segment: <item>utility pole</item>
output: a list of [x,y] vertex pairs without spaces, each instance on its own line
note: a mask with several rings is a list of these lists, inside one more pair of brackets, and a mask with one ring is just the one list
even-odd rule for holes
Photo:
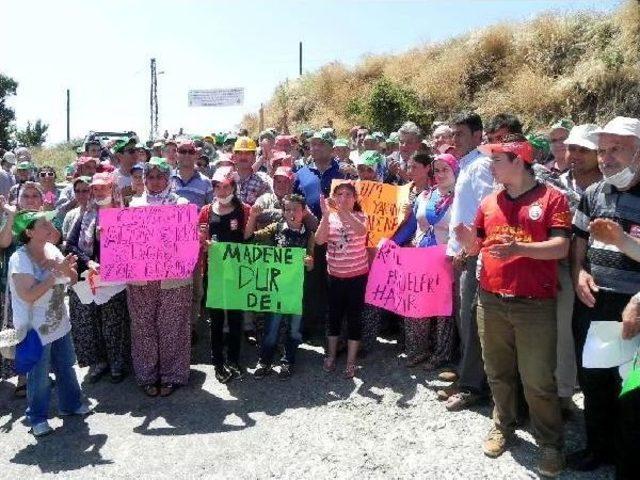
[[66,91],[66,136],[67,142],[70,142],[70,91],[68,88]]
[[259,110],[259,130],[261,133],[264,129],[264,106],[262,103]]
[[157,85],[156,59],[152,58],[150,62],[150,71],[151,75],[150,86],[150,132],[149,137],[152,141],[158,136],[158,108]]
[[302,76],[302,43],[300,40],[299,45],[299,76]]

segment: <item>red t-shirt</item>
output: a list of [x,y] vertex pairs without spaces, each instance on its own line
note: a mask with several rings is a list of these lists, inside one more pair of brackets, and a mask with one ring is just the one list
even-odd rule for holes
[[569,234],[571,226],[571,216],[568,202],[563,194],[555,189],[540,184],[514,200],[510,198],[505,189],[494,193],[482,200],[475,222],[480,237],[484,238],[481,252],[480,287],[489,292],[517,296],[539,298],[555,298],[557,294],[557,260],[539,260],[518,256],[502,259],[491,257],[485,247],[501,242],[500,235],[512,235],[516,241],[525,243],[546,241],[552,236]]

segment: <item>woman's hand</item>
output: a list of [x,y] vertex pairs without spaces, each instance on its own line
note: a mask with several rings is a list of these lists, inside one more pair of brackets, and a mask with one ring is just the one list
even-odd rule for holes
[[313,256],[309,255],[306,255],[304,258],[304,264],[306,268],[308,271],[312,270],[314,265],[314,261]]
[[94,273],[95,274],[99,274],[100,272],[100,264],[94,261],[90,260],[87,265],[90,271]]
[[0,209],[5,212],[8,216],[13,217],[17,212],[17,206],[9,204],[6,200],[4,196],[0,195]]
[[327,201],[332,199],[327,199],[324,195],[320,195],[320,206],[322,214],[323,217],[327,216],[330,212],[330,207],[329,202],[330,201]]

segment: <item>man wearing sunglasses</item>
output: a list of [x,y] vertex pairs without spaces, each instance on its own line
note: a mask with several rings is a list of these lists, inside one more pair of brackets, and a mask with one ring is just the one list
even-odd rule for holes
[[131,170],[137,161],[136,146],[136,142],[135,138],[129,138],[117,142],[113,148],[114,153],[117,159],[118,165],[113,174],[115,179],[115,184],[116,192],[123,200],[126,205],[133,195]]
[[191,203],[197,205],[199,210],[206,204],[211,203],[213,196],[213,190],[211,182],[207,177],[195,169],[195,164],[197,156],[197,151],[193,142],[189,141],[185,141],[180,143],[177,149],[177,167],[174,171],[171,178],[171,184],[176,194],[187,199]]

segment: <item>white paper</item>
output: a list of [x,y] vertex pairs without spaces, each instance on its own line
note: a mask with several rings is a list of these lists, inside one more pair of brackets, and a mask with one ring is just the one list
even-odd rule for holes
[[628,340],[622,339],[622,323],[615,321],[592,321],[587,336],[583,352],[583,366],[586,368],[610,368],[622,365],[632,360],[640,344],[640,335]]
[[95,295],[93,292],[89,283],[86,279],[88,271],[85,271],[82,276],[83,279],[72,286],[82,304],[96,303],[98,306],[106,303],[114,296],[122,291],[126,288],[126,284],[105,283],[101,283],[99,275],[94,277]]

